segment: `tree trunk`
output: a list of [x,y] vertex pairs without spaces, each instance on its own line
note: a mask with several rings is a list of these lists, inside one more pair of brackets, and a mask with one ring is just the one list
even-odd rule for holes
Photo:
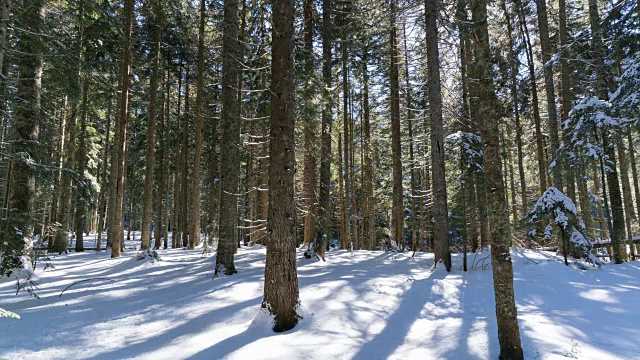
[[220,218],[220,237],[217,252],[215,274],[223,273],[228,276],[237,272],[234,263],[234,256],[237,246],[236,220],[238,216],[237,199],[240,159],[240,135],[239,100],[236,87],[239,82],[238,47],[239,20],[238,15],[238,0],[224,0],[223,35],[223,61],[222,78],[221,149],[220,182],[221,186],[220,203]]
[[404,242],[403,207],[403,186],[401,140],[400,113],[399,98],[398,50],[397,47],[396,0],[392,0],[391,4],[390,31],[390,92],[391,110],[392,162],[393,184],[392,207],[392,220],[391,239],[396,241],[399,249],[403,249]]
[[532,100],[533,116],[535,129],[536,149],[538,164],[540,191],[541,195],[547,188],[547,179],[543,139],[541,128],[541,122],[536,79],[531,42],[529,37],[529,33],[524,12],[524,8],[521,0],[514,0],[519,19],[522,37],[525,47],[531,87]]
[[632,176],[634,187],[634,192],[636,205],[636,209],[637,219],[640,223],[640,186],[638,176],[635,154],[635,145],[633,141],[630,128],[626,128],[626,134],[629,150],[629,160],[631,164]]
[[487,204],[490,223],[491,251],[498,333],[501,359],[524,359],[520,338],[514,294],[512,264],[510,254],[510,240],[507,236],[506,215],[507,211],[502,180],[500,152],[498,146],[498,136],[499,132],[498,121],[500,117],[497,110],[499,107],[493,84],[487,17],[487,5],[486,0],[472,0],[475,46],[475,57],[477,74],[479,79],[479,117],[482,121],[482,137],[484,148],[484,164],[488,191]]
[[125,0],[124,27],[124,36],[122,40],[120,74],[120,97],[118,105],[119,109],[116,128],[116,135],[114,141],[114,158],[112,162],[111,176],[111,193],[108,219],[110,224],[108,236],[111,241],[112,252],[110,257],[115,258],[120,256],[123,245],[124,219],[123,207],[124,201],[125,174],[126,166],[127,132],[129,105],[129,96],[131,65],[131,41],[132,25],[135,9],[134,4],[134,0]]
[[[606,128],[601,130],[602,142],[604,152],[610,162],[608,166],[610,170],[606,173],[606,177],[610,199],[612,220],[611,243],[613,250],[613,261],[617,264],[622,263],[626,257],[626,250],[624,244],[625,226],[623,204],[620,188],[616,163],[615,149],[607,129]],[[596,0],[589,0],[589,16],[592,38],[592,49],[597,78],[596,86],[598,95],[602,100],[608,100],[607,77],[604,60],[604,49],[602,41],[602,32],[600,26],[600,19]]]
[[431,127],[431,144],[432,184],[434,222],[434,249],[436,262],[443,261],[447,270],[451,270],[451,257],[448,238],[448,216],[445,165],[444,134],[442,108],[442,97],[440,81],[440,71],[437,26],[438,2],[434,0],[425,0],[426,28],[425,32],[427,48],[429,103],[429,111]]
[[323,104],[321,129],[322,133],[321,154],[323,155],[320,160],[320,180],[318,216],[320,220],[319,230],[317,233],[314,249],[315,252],[323,261],[328,239],[331,235],[330,229],[331,215],[330,211],[331,167],[331,138],[332,116],[332,102],[330,90],[332,86],[332,55],[331,50],[332,34],[331,32],[333,28],[331,20],[332,6],[332,0],[323,0],[322,42],[323,54],[323,83],[322,100]]
[[502,0],[502,7],[505,14],[505,19],[507,23],[507,29],[509,40],[509,54],[510,76],[510,84],[516,132],[516,138],[518,165],[520,188],[521,204],[522,202],[521,213],[521,217],[525,217],[527,214],[526,184],[523,157],[522,124],[521,125],[518,97],[517,77],[518,71],[518,64],[515,52],[516,44],[513,34],[513,30],[511,22],[511,14],[507,11],[506,4],[506,0]]
[[155,28],[156,34],[154,46],[155,47],[150,86],[150,97],[146,143],[144,180],[142,224],[141,245],[141,249],[149,249],[152,232],[152,211],[153,207],[154,179],[155,152],[156,146],[156,123],[158,80],[160,76],[159,72],[160,52],[160,45],[162,33],[160,26],[156,24]]
[[344,7],[340,13],[343,23],[342,38],[340,44],[341,52],[343,96],[343,130],[344,140],[343,145],[344,173],[344,199],[342,211],[343,211],[344,233],[344,240],[349,249],[353,249],[351,234],[351,182],[350,171],[351,167],[350,154],[350,142],[351,144],[349,109],[348,103],[349,99],[348,58],[347,37],[345,28],[346,26],[346,15]]
[[304,27],[303,29],[304,51],[304,67],[305,85],[303,98],[304,110],[303,116],[304,126],[304,155],[303,192],[305,201],[304,230],[304,244],[310,245],[315,237],[315,223],[314,219],[315,213],[314,205],[317,200],[317,176],[316,133],[316,113],[313,98],[316,87],[313,85],[314,81],[314,66],[313,43],[314,19],[315,5],[312,0],[305,0],[303,6]]
[[164,91],[162,93],[160,101],[158,136],[158,173],[156,199],[156,216],[154,237],[155,235],[154,249],[159,249],[162,245],[162,238],[165,237],[165,244],[167,240],[164,226],[165,221],[164,216],[166,205],[164,201],[166,176],[165,173],[167,167],[165,163],[165,112],[165,95],[168,99],[167,92],[168,81],[165,81]]
[[191,190],[191,210],[189,218],[190,222],[189,231],[190,235],[189,248],[192,249],[200,244],[201,223],[200,210],[200,184],[202,136],[202,107],[204,87],[204,69],[205,65],[204,38],[204,34],[206,11],[205,0],[200,0],[200,18],[198,44],[198,53],[196,75],[195,132],[194,169]]
[[42,54],[43,47],[40,34],[44,21],[46,9],[44,0],[34,0],[18,17],[18,22],[29,28],[20,33],[20,40],[17,44],[19,80],[16,95],[22,102],[22,106],[15,106],[13,114],[13,124],[17,136],[13,143],[14,157],[9,182],[8,208],[12,210],[8,214],[5,224],[5,232],[0,248],[2,252],[2,257],[0,261],[0,277],[11,274],[15,269],[24,268],[23,257],[27,256],[33,240],[33,226],[34,204],[36,185],[36,169],[28,163],[35,160],[39,130],[40,116],[41,80],[43,67]]
[[366,237],[368,237],[368,246],[369,250],[374,250],[377,244],[376,234],[375,209],[376,204],[373,192],[374,175],[373,174],[373,167],[371,155],[371,127],[370,118],[369,95],[368,51],[368,48],[365,44],[362,51],[362,60],[363,66],[362,70],[363,86],[363,110],[364,132],[364,150],[365,161],[364,168],[364,179],[363,184],[365,195],[365,204],[364,211],[366,219]]
[[107,177],[107,168],[109,158],[111,153],[110,150],[111,111],[111,100],[110,98],[107,112],[106,129],[106,135],[103,144],[103,151],[104,149],[102,160],[103,165],[102,176],[102,180],[100,183],[100,193],[98,199],[98,216],[99,216],[97,232],[96,247],[97,251],[101,250],[103,230],[104,230],[107,201],[107,190],[108,186]]
[[75,201],[75,229],[76,239],[75,252],[84,252],[83,239],[85,221],[86,203],[90,193],[85,177],[86,165],[87,120],[88,102],[88,96],[89,86],[88,79],[85,78],[83,83],[80,125],[80,129],[78,149],[76,155],[76,161],[78,181],[78,185],[76,190],[77,194]]
[[557,152],[560,146],[556,105],[555,104],[555,92],[553,76],[553,67],[551,61],[552,50],[549,35],[549,26],[548,22],[546,0],[536,0],[536,5],[539,29],[540,41],[542,56],[545,82],[545,86],[547,101],[548,121],[550,140],[550,155],[551,161],[555,161],[555,166],[552,167],[553,181],[555,187],[563,191],[563,185],[562,172],[563,166],[561,161],[556,161]]
[[294,94],[294,0],[276,0],[273,4],[271,109],[269,188],[270,189],[269,226],[270,239],[268,244],[265,271],[264,296],[262,304],[274,317],[274,332],[281,332],[290,330],[297,324],[299,317],[296,312],[299,301],[299,294],[296,264],[296,206],[294,198],[295,178],[295,117]]

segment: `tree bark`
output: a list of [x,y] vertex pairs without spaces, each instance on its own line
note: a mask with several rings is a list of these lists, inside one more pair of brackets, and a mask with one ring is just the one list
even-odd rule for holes
[[134,0],[125,0],[124,27],[124,36],[122,40],[120,74],[120,96],[118,105],[119,111],[117,120],[114,150],[115,151],[111,169],[111,193],[109,211],[109,231],[108,236],[111,241],[111,246],[112,250],[111,257],[115,258],[120,256],[123,245],[124,219],[123,204],[124,206],[124,190],[126,177],[125,173],[126,167],[127,131],[129,107],[129,96],[131,65],[131,41],[132,25],[135,9],[134,4]]
[[238,217],[237,200],[237,194],[239,177],[240,155],[240,136],[239,99],[236,87],[239,82],[238,47],[239,20],[238,15],[238,0],[224,0],[223,35],[223,60],[222,77],[221,150],[220,181],[221,185],[220,206],[220,222],[220,236],[217,252],[215,274],[223,273],[228,276],[237,272],[234,263],[234,256],[237,246],[236,222]]
[[145,162],[144,186],[141,243],[141,249],[149,249],[152,232],[152,211],[153,207],[154,181],[155,154],[156,148],[156,123],[158,82],[159,76],[160,46],[162,31],[158,24],[155,28],[154,56],[153,60],[151,81],[149,90],[150,94],[149,113],[148,111]]
[[332,103],[331,94],[330,90],[332,86],[332,54],[331,50],[332,36],[331,32],[333,28],[331,20],[332,6],[332,0],[323,0],[322,42],[323,52],[323,67],[322,71],[323,81],[322,100],[323,104],[321,126],[322,135],[321,146],[320,173],[320,180],[318,216],[320,220],[320,225],[318,230],[314,247],[315,252],[323,261],[328,239],[331,235],[330,229],[331,215],[330,209],[331,205],[330,200],[331,178],[331,163],[332,159],[331,152]]
[[525,47],[531,87],[532,101],[533,115],[535,131],[536,147],[538,166],[540,190],[541,195],[547,188],[547,177],[546,170],[543,138],[541,128],[541,119],[540,114],[536,79],[532,48],[525,16],[524,13],[524,8],[521,0],[514,0],[518,15],[520,24],[520,28],[522,37]]
[[476,68],[479,81],[479,117],[482,121],[482,138],[484,146],[484,164],[488,191],[487,204],[489,217],[492,225],[490,229],[492,265],[498,330],[498,336],[500,347],[500,359],[524,359],[520,338],[514,294],[512,264],[510,254],[510,240],[507,236],[506,215],[507,211],[505,199],[501,171],[502,167],[498,145],[498,136],[499,132],[498,121],[500,117],[497,110],[499,107],[493,84],[487,17],[487,0],[472,0],[474,30]]
[[552,169],[553,181],[555,187],[563,191],[563,165],[561,161],[556,161],[557,153],[560,145],[556,105],[555,104],[555,92],[553,76],[553,67],[551,61],[552,50],[549,35],[549,28],[547,12],[546,0],[536,0],[536,6],[538,18],[540,41],[542,55],[546,94],[547,100],[548,122],[550,139],[550,159],[556,162]]
[[262,304],[274,317],[274,332],[280,332],[290,330],[297,324],[299,317],[296,312],[299,301],[299,294],[296,264],[296,206],[294,198],[295,178],[295,117],[294,94],[294,0],[275,0],[273,4],[271,111],[269,188],[270,189],[269,226],[270,239],[268,244],[265,271],[264,296]]
[[304,69],[305,83],[303,99],[304,113],[303,112],[304,130],[304,154],[303,193],[305,198],[304,233],[304,244],[311,244],[315,236],[315,223],[314,219],[316,212],[314,207],[317,200],[317,174],[316,134],[316,116],[315,105],[313,101],[313,96],[316,89],[314,85],[314,69],[313,38],[315,5],[312,0],[305,0],[303,6],[303,18],[304,23],[303,32],[304,48],[303,52],[304,58]]
[[192,249],[200,244],[201,223],[200,210],[200,184],[202,136],[202,105],[204,93],[204,71],[205,63],[204,34],[206,11],[205,0],[200,0],[200,16],[198,46],[198,53],[196,75],[195,131],[194,169],[191,188],[191,209],[189,218],[190,224],[190,231],[189,248]]
[[403,196],[403,188],[401,137],[399,95],[399,86],[397,36],[396,0],[392,0],[391,4],[390,29],[390,93],[391,111],[392,163],[393,183],[392,206],[392,220],[391,239],[396,241],[399,249],[403,249],[404,245]]
[[18,105],[14,107],[13,118],[13,126],[17,136],[13,143],[14,157],[9,182],[8,208],[12,210],[8,213],[3,240],[0,244],[2,255],[0,262],[0,277],[11,274],[15,269],[24,268],[23,257],[27,255],[33,240],[33,226],[34,204],[36,185],[36,169],[28,163],[35,160],[39,131],[40,115],[41,81],[43,66],[42,56],[43,46],[40,34],[44,21],[46,9],[44,0],[35,0],[19,15],[18,22],[28,27],[28,31],[21,32],[17,47],[19,53],[17,62],[20,81],[17,86],[17,98],[21,100]]
[[448,216],[445,168],[444,134],[442,108],[442,95],[441,91],[437,25],[438,4],[437,0],[425,0],[426,28],[425,32],[427,48],[429,101],[429,111],[431,127],[431,153],[432,175],[432,187],[434,222],[434,234],[435,262],[443,261],[448,272],[451,268],[451,257],[448,238]]
[[75,201],[75,231],[76,237],[75,252],[84,252],[83,238],[86,214],[86,202],[90,195],[88,187],[85,180],[86,162],[87,123],[88,99],[89,83],[87,78],[83,82],[80,125],[80,129],[78,149],[76,155],[76,161],[78,181],[78,185],[76,190],[77,194]]
[[[625,227],[623,203],[620,189],[614,145],[607,129],[603,129],[600,133],[605,155],[608,157],[608,166],[610,170],[606,172],[606,177],[610,199],[612,220],[611,243],[613,250],[613,261],[617,264],[622,263],[626,257],[626,250],[624,245]],[[608,100],[607,75],[604,60],[604,47],[602,41],[602,32],[600,26],[600,19],[596,0],[589,0],[589,16],[592,38],[592,49],[594,61],[596,68],[596,89],[599,97],[603,100]]]

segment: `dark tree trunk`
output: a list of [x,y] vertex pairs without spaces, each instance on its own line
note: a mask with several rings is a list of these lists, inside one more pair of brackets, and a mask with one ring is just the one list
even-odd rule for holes
[[220,182],[221,186],[220,197],[220,221],[219,228],[220,236],[217,252],[215,274],[222,272],[226,275],[231,275],[237,272],[234,263],[234,256],[237,246],[236,222],[238,217],[237,198],[240,164],[240,136],[239,99],[236,87],[239,82],[238,47],[239,19],[238,14],[238,0],[224,0],[223,39],[222,98],[221,127],[221,150]]
[[322,100],[323,104],[321,129],[322,133],[321,147],[320,174],[319,204],[318,211],[320,222],[314,246],[315,253],[323,260],[328,239],[331,235],[330,227],[331,217],[330,207],[331,171],[331,163],[332,159],[331,152],[332,103],[330,90],[332,85],[332,55],[331,48],[332,36],[331,32],[333,27],[331,22],[332,4],[332,0],[323,0],[323,21],[322,36],[323,58],[323,85]]
[[397,48],[396,0],[392,0],[391,4],[390,29],[390,83],[391,129],[392,166],[393,182],[392,207],[392,217],[391,239],[396,241],[399,249],[403,249],[404,245],[403,196],[403,186],[402,163],[401,138],[399,92],[398,49]]
[[14,159],[9,180],[8,208],[12,210],[8,213],[3,240],[0,244],[2,255],[0,262],[0,276],[9,275],[16,269],[25,267],[22,256],[26,256],[33,239],[33,225],[34,203],[36,184],[36,170],[28,161],[35,161],[39,131],[40,116],[41,80],[43,67],[42,56],[43,47],[40,35],[45,16],[45,0],[34,0],[25,10],[18,15],[18,22],[28,27],[28,31],[22,31],[16,47],[19,53],[17,62],[20,81],[17,87],[17,98],[21,100],[19,106],[14,107],[13,122],[17,137],[13,142]]
[[196,75],[195,132],[194,169],[191,188],[191,205],[189,218],[190,222],[189,231],[190,235],[189,248],[192,249],[200,244],[201,225],[200,206],[200,181],[201,165],[202,137],[202,105],[204,94],[204,72],[205,62],[204,35],[206,12],[205,0],[200,0],[200,16],[198,46],[198,53]]
[[116,127],[116,135],[114,141],[114,158],[112,162],[111,173],[111,191],[108,221],[109,221],[109,227],[108,240],[111,238],[112,258],[120,257],[121,251],[123,244],[124,222],[124,191],[126,176],[125,172],[126,168],[127,131],[129,107],[129,94],[131,67],[131,41],[132,25],[134,14],[134,0],[125,0],[124,27],[124,35],[122,40],[120,74],[120,96],[118,104],[119,112]]
[[156,122],[158,81],[159,77],[160,47],[162,32],[160,26],[155,27],[156,34],[154,46],[154,54],[152,74],[150,85],[150,97],[146,144],[143,200],[142,229],[141,236],[141,249],[149,249],[152,232],[152,214],[154,186],[154,173],[156,142]]
[[426,28],[425,32],[427,47],[429,102],[429,111],[431,127],[431,143],[432,187],[434,222],[434,249],[436,262],[443,261],[447,270],[451,270],[451,257],[448,240],[448,216],[445,165],[444,135],[442,109],[442,96],[440,84],[440,71],[437,26],[438,2],[434,0],[425,0]]
[[269,180],[270,197],[269,218],[269,229],[270,237],[267,248],[267,256],[265,270],[264,296],[262,306],[270,311],[275,320],[273,331],[280,332],[290,330],[297,324],[299,317],[296,312],[299,301],[299,294],[296,264],[296,205],[294,199],[295,177],[295,139],[294,70],[294,0],[277,0],[273,2],[272,59],[270,157]]

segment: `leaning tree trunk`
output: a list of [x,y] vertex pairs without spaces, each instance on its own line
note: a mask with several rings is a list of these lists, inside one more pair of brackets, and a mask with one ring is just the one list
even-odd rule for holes
[[296,264],[296,206],[294,198],[295,178],[295,117],[294,94],[294,0],[277,0],[273,2],[272,61],[271,110],[269,188],[269,238],[265,270],[264,295],[262,304],[274,317],[274,331],[279,332],[290,330],[297,324],[299,317],[296,312],[299,301],[299,294]]
[[510,254],[510,239],[508,238],[507,219],[506,215],[508,211],[505,201],[501,170],[502,166],[498,144],[499,125],[498,100],[494,91],[487,20],[487,0],[472,0],[476,60],[476,67],[479,78],[479,117],[482,121],[482,137],[484,148],[484,163],[488,194],[487,200],[488,214],[492,226],[490,227],[491,251],[498,333],[501,359],[524,359],[520,338],[515,301],[513,282],[513,272]]
[[219,239],[216,261],[215,274],[222,272],[226,275],[231,275],[237,272],[234,263],[234,256],[237,246],[236,222],[238,213],[237,200],[240,160],[240,133],[239,102],[237,85],[239,81],[238,48],[237,40],[239,31],[238,6],[238,0],[224,0],[223,37],[222,101],[221,124],[221,155],[220,178],[221,189],[220,194],[220,210]]
[[23,259],[27,255],[33,240],[33,219],[36,178],[36,169],[29,163],[35,160],[39,131],[40,115],[41,81],[43,67],[42,56],[43,47],[40,33],[44,22],[45,12],[45,0],[35,0],[20,13],[18,21],[24,26],[28,27],[28,31],[22,31],[17,45],[19,81],[16,96],[22,101],[14,107],[13,124],[17,136],[13,143],[14,157],[9,182],[8,208],[12,210],[8,214],[5,226],[5,231],[0,248],[2,252],[2,257],[0,261],[0,277],[11,274],[14,270],[25,266]]
[[434,249],[436,262],[443,261],[447,270],[451,270],[451,256],[448,241],[448,218],[445,167],[444,135],[442,109],[442,96],[440,84],[440,72],[437,27],[438,4],[436,0],[425,0],[426,32],[428,72],[429,102],[429,109],[431,128],[431,150],[433,209],[434,217]]

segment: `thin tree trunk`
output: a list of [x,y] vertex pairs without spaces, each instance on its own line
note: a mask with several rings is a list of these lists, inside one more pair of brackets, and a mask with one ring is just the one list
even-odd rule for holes
[[[623,203],[621,194],[616,163],[615,149],[607,129],[602,129],[601,133],[604,152],[610,162],[608,167],[611,170],[606,172],[607,183],[610,199],[612,220],[611,243],[613,250],[613,261],[617,264],[622,263],[626,257],[626,250],[623,242],[624,240],[625,227]],[[596,84],[598,96],[603,100],[608,100],[607,76],[604,61],[604,47],[602,41],[602,32],[600,26],[600,19],[596,0],[589,0],[589,16],[592,38],[592,51],[595,62],[597,79]]]
[[391,110],[392,162],[393,184],[392,207],[392,220],[391,239],[396,241],[399,249],[403,249],[404,245],[403,196],[403,186],[401,142],[400,111],[399,100],[399,86],[397,36],[396,0],[392,0],[391,4],[390,29],[390,92]]
[[540,191],[541,195],[547,188],[547,179],[543,139],[541,128],[541,121],[535,72],[532,49],[526,19],[524,15],[524,8],[521,0],[514,0],[519,19],[522,38],[525,45],[531,88],[534,125],[535,129],[536,149],[538,164]]
[[556,162],[552,169],[553,181],[555,187],[563,191],[563,181],[562,176],[563,166],[561,161],[556,161],[557,153],[560,145],[556,105],[555,104],[555,90],[553,76],[553,67],[551,61],[552,50],[549,35],[549,26],[548,22],[546,0],[536,0],[536,5],[541,48],[544,74],[547,103],[548,122],[550,139],[550,160]]
[[154,180],[155,155],[156,147],[156,121],[158,81],[160,77],[159,71],[160,55],[160,46],[162,31],[160,27],[156,25],[155,29],[156,33],[154,47],[155,47],[150,86],[150,98],[146,141],[145,164],[143,202],[141,249],[149,249],[152,233],[152,215],[154,188],[155,181]]
[[193,249],[200,244],[201,223],[200,210],[200,181],[201,165],[202,137],[202,105],[204,93],[204,70],[205,64],[204,34],[206,11],[205,0],[200,0],[200,18],[198,44],[198,53],[196,75],[195,132],[194,169],[191,190],[191,210],[189,218],[190,222],[190,235],[189,248]]
[[183,116],[181,146],[181,160],[182,164],[181,169],[181,186],[180,201],[181,207],[180,211],[181,219],[180,225],[182,239],[181,244],[182,248],[187,248],[189,243],[189,177],[189,164],[186,162],[189,157],[189,141],[190,115],[189,98],[190,88],[189,83],[190,79],[189,70],[189,64],[186,67],[185,94],[185,103]]
[[123,245],[124,216],[123,212],[126,162],[127,136],[127,132],[129,105],[129,94],[131,67],[131,42],[132,25],[135,9],[134,4],[134,0],[125,0],[124,27],[124,36],[122,40],[120,74],[120,87],[119,112],[117,120],[114,152],[114,158],[112,163],[111,194],[109,210],[109,232],[108,237],[111,241],[112,250],[111,257],[115,258],[120,256]]
[[333,26],[331,21],[332,5],[332,0],[323,0],[322,42],[323,54],[323,67],[322,71],[323,81],[322,103],[323,101],[321,131],[322,131],[321,154],[323,155],[320,160],[319,199],[318,215],[320,222],[314,246],[315,253],[323,260],[328,239],[331,236],[330,231],[330,215],[331,163],[332,159],[331,154],[332,101],[330,90],[332,86],[332,55],[331,51],[332,33]]
[[365,44],[362,51],[363,93],[364,149],[365,162],[363,188],[364,186],[366,205],[364,209],[366,220],[366,237],[368,237],[368,246],[369,250],[374,250],[377,244],[376,234],[375,209],[376,204],[373,192],[374,175],[373,174],[373,167],[371,155],[371,126],[369,100],[369,82],[368,61],[368,48]]
[[84,252],[83,239],[84,229],[86,214],[86,203],[89,196],[89,191],[88,186],[85,181],[86,161],[87,122],[88,98],[89,84],[86,77],[83,83],[80,126],[79,142],[76,157],[76,162],[78,177],[77,195],[75,201],[75,229],[76,239],[75,252]]
[[168,81],[165,81],[165,86],[161,96],[160,102],[158,136],[158,173],[156,199],[156,205],[155,238],[154,249],[159,249],[162,245],[162,238],[165,237],[165,243],[166,241],[166,234],[164,231],[164,216],[166,205],[164,201],[166,176],[165,151],[165,100],[165,95],[168,99],[167,92]]
[[304,27],[303,29],[304,51],[304,63],[305,85],[303,98],[304,110],[303,116],[304,126],[304,156],[303,193],[305,198],[304,233],[304,244],[311,244],[315,236],[315,225],[314,220],[315,212],[314,205],[317,200],[317,180],[316,169],[317,165],[316,146],[316,116],[315,105],[313,101],[313,97],[315,89],[313,78],[314,70],[313,39],[315,3],[311,0],[305,0],[303,6]]

